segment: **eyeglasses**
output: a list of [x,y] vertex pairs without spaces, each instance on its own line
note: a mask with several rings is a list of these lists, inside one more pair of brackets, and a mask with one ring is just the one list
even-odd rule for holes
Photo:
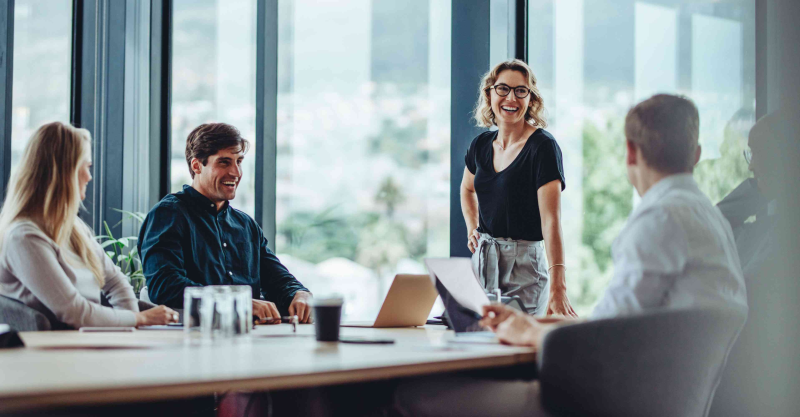
[[751,149],[745,149],[744,151],[743,149],[743,154],[744,158],[748,164],[751,164],[752,162],[753,154]]
[[486,91],[494,89],[498,96],[503,97],[508,96],[511,92],[513,90],[516,97],[521,99],[526,97],[530,94],[531,90],[529,88],[522,86],[515,87],[513,88],[505,84],[498,84],[493,86],[486,88]]

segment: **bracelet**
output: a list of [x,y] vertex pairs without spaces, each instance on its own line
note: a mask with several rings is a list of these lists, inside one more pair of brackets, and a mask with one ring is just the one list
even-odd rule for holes
[[566,270],[566,268],[565,264],[561,263],[559,264],[555,264],[551,266],[548,269],[548,273],[553,267],[560,266],[564,267],[564,270]]

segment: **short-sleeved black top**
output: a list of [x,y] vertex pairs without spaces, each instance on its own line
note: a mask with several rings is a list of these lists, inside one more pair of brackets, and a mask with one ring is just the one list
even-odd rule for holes
[[537,194],[538,188],[554,180],[561,180],[562,192],[565,187],[561,150],[556,141],[550,133],[542,129],[537,129],[529,138],[516,158],[506,169],[498,173],[494,171],[492,142],[498,137],[498,131],[483,132],[473,140],[465,157],[466,167],[474,176],[474,186],[479,204],[479,231],[497,237],[535,241],[543,240]]

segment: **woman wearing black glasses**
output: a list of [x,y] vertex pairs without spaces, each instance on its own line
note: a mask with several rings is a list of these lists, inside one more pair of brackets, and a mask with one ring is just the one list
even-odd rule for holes
[[535,76],[527,64],[519,60],[510,60],[497,65],[482,78],[480,97],[473,115],[478,125],[484,127],[497,126],[498,130],[484,132],[473,140],[465,157],[466,164],[461,185],[461,205],[468,232],[467,244],[472,254],[473,268],[487,290],[501,289],[504,295],[519,295],[531,314],[576,316],[566,294],[565,266],[560,215],[561,193],[565,186],[560,148],[551,134],[545,130],[544,105],[536,85]]

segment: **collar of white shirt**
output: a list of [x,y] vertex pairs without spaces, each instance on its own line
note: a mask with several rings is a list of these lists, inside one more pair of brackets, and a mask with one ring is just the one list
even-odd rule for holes
[[646,192],[641,201],[631,215],[633,217],[640,212],[655,204],[669,191],[677,188],[694,191],[699,190],[695,181],[692,173],[682,173],[668,176],[662,179],[655,184]]

